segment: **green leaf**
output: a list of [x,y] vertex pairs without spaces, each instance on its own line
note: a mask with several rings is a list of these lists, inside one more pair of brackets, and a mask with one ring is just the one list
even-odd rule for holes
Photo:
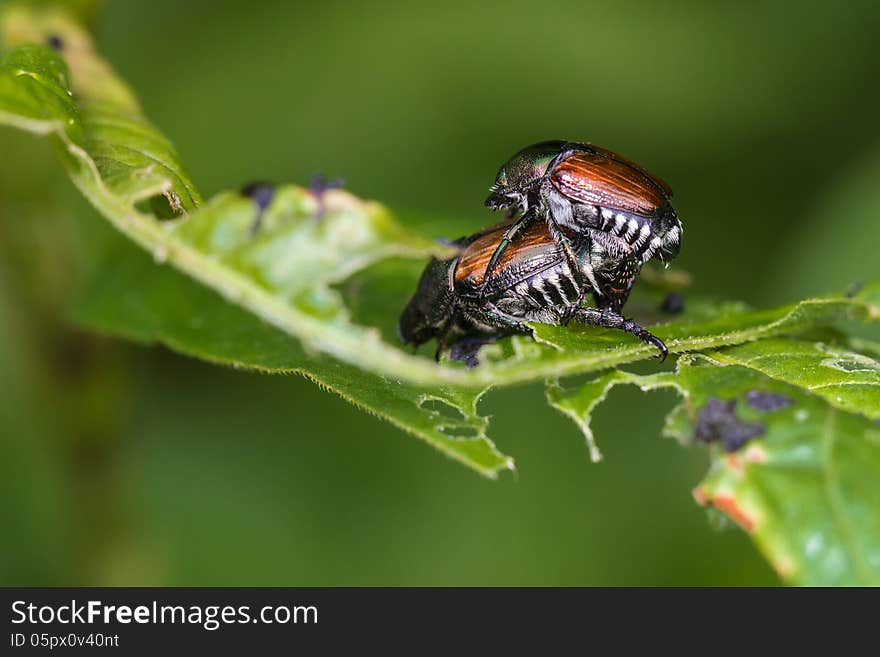
[[830,405],[846,411],[863,414],[871,419],[880,419],[880,362],[874,358],[829,344],[789,339],[772,339],[728,348],[708,355],[714,362],[723,365],[741,365],[761,373],[773,379],[791,384],[823,398]]
[[[713,445],[709,474],[693,493],[699,502],[716,506],[746,530],[783,578],[793,583],[808,585],[880,584],[880,490],[876,479],[880,466],[880,427],[863,415],[841,411],[826,402],[826,394],[807,390],[812,383],[785,383],[786,376],[766,377],[762,368],[778,373],[795,366],[787,354],[809,353],[798,365],[810,369],[829,355],[822,346],[811,351],[800,342],[775,341],[779,358],[749,359],[740,353],[744,364],[717,366],[720,355],[743,351],[739,346],[706,356],[696,355],[680,358],[677,371],[650,375],[610,372],[569,391],[555,383],[547,389],[550,403],[579,424],[589,441],[593,440],[589,427],[593,410],[616,384],[633,384],[644,390],[672,387],[684,400],[667,418],[665,433],[687,444],[693,442],[698,415],[710,399],[735,400],[735,416],[744,423],[760,424],[764,433],[735,453],[725,453]],[[762,411],[749,406],[749,392],[782,394],[789,403],[778,410]],[[877,409],[878,394],[860,404],[859,397],[835,404],[856,406],[861,413]],[[855,362],[865,362],[862,355]]]
[[[135,205],[161,194],[175,212],[194,209],[201,200],[170,142],[146,120],[133,93],[94,52],[88,33],[68,19],[62,9],[33,10],[25,6],[10,4],[3,13],[3,35],[6,46],[22,45],[6,53],[0,65],[0,120],[35,133],[52,135],[59,147],[59,153],[73,181],[87,197],[113,221],[121,223],[125,214],[132,214],[125,223],[136,224]],[[50,37],[59,39],[64,57],[47,47]]]
[[[325,219],[316,220],[317,200],[302,188],[280,188],[256,238],[250,232],[256,218],[254,202],[235,194],[223,194],[199,210],[200,198],[169,142],[145,120],[131,92],[93,52],[87,34],[57,11],[36,12],[14,6],[4,16],[5,42],[46,42],[50,34],[60,37],[66,61],[42,45],[26,44],[7,53],[0,64],[0,121],[54,139],[70,176],[87,198],[123,233],[150,251],[158,262],[168,260],[244,307],[260,306],[260,313],[248,314],[170,270],[160,271],[142,254],[129,250],[106,269],[115,273],[102,282],[103,298],[96,287],[77,313],[95,326],[143,341],[161,341],[178,350],[211,361],[271,371],[298,372],[370,412],[423,439],[447,455],[492,478],[514,464],[486,438],[487,419],[476,413],[480,390],[421,390],[322,356],[310,340],[298,341],[258,320],[257,315],[283,325],[297,335],[334,349],[333,329],[345,332],[349,349],[358,351],[379,340],[375,329],[350,325],[340,295],[329,286],[375,261],[398,254],[423,256],[439,248],[422,238],[403,232],[379,204],[364,203],[343,192],[327,194]],[[183,214],[182,220],[161,222],[140,208],[157,197],[164,198],[171,214]]]
[[513,459],[499,452],[487,436],[488,419],[476,411],[482,391],[447,388],[423,389],[360,370],[352,366],[317,353],[307,354],[298,341],[222,299],[173,270],[158,266],[145,254],[118,237],[99,270],[113,272],[112,276],[97,275],[87,286],[73,307],[73,319],[92,330],[120,335],[142,343],[158,342],[174,350],[209,362],[279,374],[302,374],[322,387],[332,391],[359,407],[424,440],[444,454],[491,478],[496,478],[501,471],[514,468]]
[[[582,327],[535,326],[536,340],[515,337],[502,347],[488,348],[482,367],[468,372],[457,363],[438,365],[423,356],[410,354],[387,342],[375,328],[354,323],[339,291],[332,287],[379,260],[397,256],[423,259],[440,247],[400,227],[383,207],[338,191],[324,196],[324,216],[318,222],[318,200],[308,191],[294,187],[281,187],[256,238],[250,234],[256,218],[255,204],[235,193],[223,193],[199,208],[200,198],[169,142],[145,120],[131,91],[94,52],[87,33],[57,12],[33,12],[13,5],[6,13],[3,25],[7,43],[44,43],[51,33],[62,38],[64,62],[48,48],[28,44],[9,53],[0,65],[0,121],[39,133],[53,135],[71,178],[90,201],[116,228],[156,257],[299,341],[308,353],[320,352],[370,372],[415,384],[480,389],[599,369],[650,358],[655,352],[629,336]],[[810,300],[776,310],[744,313],[739,305],[724,306],[711,316],[708,305],[675,324],[657,327],[656,332],[677,353],[803,331],[847,318],[866,319],[880,314],[865,297]],[[144,211],[144,204],[163,197],[178,219],[163,221]],[[303,365],[291,358],[289,370]]]
[[549,404],[574,421],[585,437],[592,461],[597,462],[603,458],[590,426],[593,412],[600,402],[604,400],[611,389],[620,384],[637,384],[644,392],[664,387],[675,387],[675,377],[667,372],[650,375],[638,375],[615,369],[571,390],[563,388],[557,380],[549,380],[547,386],[547,399]]
[[[866,286],[858,295],[810,299],[771,310],[745,311],[741,304],[710,304],[698,302],[675,323],[654,325],[651,332],[665,341],[671,353],[691,352],[750,342],[776,336],[802,333],[819,326],[831,326],[847,321],[878,322],[880,318],[880,285]],[[598,335],[595,329],[579,326],[569,327],[534,325],[535,336],[538,341],[555,347],[556,353],[543,356],[540,371],[543,376],[561,376],[616,366],[654,356],[654,348],[641,344],[622,344],[619,334],[608,332]]]
[[[534,339],[516,336],[483,349],[481,366],[472,370],[401,350],[394,339],[395,320],[427,256],[449,254],[449,250],[401,226],[385,207],[337,190],[320,196],[297,186],[279,185],[265,213],[238,192],[225,192],[204,203],[169,141],[147,121],[132,91],[94,51],[89,35],[61,10],[10,3],[1,17],[4,43],[13,47],[0,62],[0,123],[50,138],[73,183],[120,234],[98,276],[75,307],[75,318],[88,326],[143,342],[155,342],[211,362],[275,373],[300,373],[489,477],[514,465],[487,437],[488,420],[476,408],[487,388],[550,378],[548,401],[580,425],[595,461],[600,455],[590,428],[591,413],[612,387],[622,383],[677,390],[685,399],[667,418],[665,433],[691,444],[702,409],[713,399],[735,401],[735,422],[764,432],[739,452],[726,454],[713,444],[709,474],[694,492],[699,501],[719,507],[747,530],[783,576],[796,584],[876,583],[880,566],[878,492],[880,394],[880,347],[875,335],[848,335],[854,322],[875,327],[880,320],[880,284],[867,285],[856,294],[809,299],[772,310],[752,310],[741,304],[688,299],[686,312],[671,320],[657,311],[659,299],[641,289],[627,307],[679,356],[677,370],[640,375],[610,368],[653,358],[654,349],[620,333],[579,326],[534,325]],[[790,403],[770,412],[748,405],[754,392],[782,394]],[[558,377],[606,371],[573,390],[560,386]],[[663,288],[673,281],[646,270],[642,281]],[[50,39],[61,46],[59,54],[46,46]]]

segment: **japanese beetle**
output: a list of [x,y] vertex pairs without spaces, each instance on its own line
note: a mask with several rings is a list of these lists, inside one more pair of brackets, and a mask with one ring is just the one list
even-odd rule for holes
[[682,229],[681,223],[670,203],[672,192],[667,184],[638,165],[609,150],[587,143],[554,140],[538,143],[521,150],[500,168],[485,204],[494,210],[507,209],[512,217],[521,212],[521,217],[508,229],[487,265],[486,278],[491,279],[492,272],[510,242],[531,223],[538,220],[546,222],[553,238],[563,249],[570,265],[576,269],[576,259],[571,240],[585,235],[602,248],[608,256],[619,259],[621,266],[620,284],[604,291],[599,289],[588,263],[581,273],[581,285],[586,289],[588,283],[598,294],[607,296],[600,305],[619,311],[628,297],[631,287],[643,264],[653,257],[665,262],[678,254]]
[[[516,222],[509,220],[452,243],[462,249],[458,255],[443,261],[434,259],[428,264],[421,277],[415,294],[403,311],[398,324],[398,333],[404,343],[418,346],[436,337],[438,343],[436,358],[449,346],[451,358],[465,361],[470,366],[477,365],[476,352],[482,344],[513,333],[531,334],[527,321],[559,325],[571,319],[582,323],[625,331],[656,347],[663,359],[667,354],[666,344],[642,327],[610,308],[574,307],[575,301],[585,295],[578,275],[571,269],[563,248],[554,240],[546,222],[535,222],[526,227],[515,244],[502,252],[491,276],[485,277],[486,266],[504,236]],[[578,238],[572,242],[578,268],[592,267],[600,285],[617,276],[618,263],[600,249],[595,249],[588,238]]]

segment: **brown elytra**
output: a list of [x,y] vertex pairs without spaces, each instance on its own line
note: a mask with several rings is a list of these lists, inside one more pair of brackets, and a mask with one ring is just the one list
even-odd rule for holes
[[608,150],[589,145],[590,151],[573,153],[557,165],[550,175],[551,182],[566,196],[579,202],[602,207],[618,209],[644,216],[655,216],[672,195],[671,190],[666,183],[641,167]]
[[[508,220],[489,227],[460,253],[453,275],[454,285],[465,284],[476,288],[483,283],[486,267],[505,231],[515,222]],[[554,243],[546,222],[535,222],[518,237],[515,245],[505,251],[502,255],[496,270],[501,271],[508,267],[514,259],[528,261],[533,256],[538,257],[546,253],[548,243]]]

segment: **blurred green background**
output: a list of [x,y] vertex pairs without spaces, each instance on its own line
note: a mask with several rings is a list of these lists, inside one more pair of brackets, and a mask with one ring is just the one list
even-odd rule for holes
[[[147,114],[172,138],[205,196],[257,179],[304,182],[317,172],[344,177],[352,192],[381,200],[435,234],[459,235],[494,219],[481,205],[498,166],[522,145],[548,138],[588,139],[631,157],[671,182],[686,231],[678,265],[694,274],[694,291],[763,305],[778,303],[880,277],[880,129],[877,125],[880,11],[872,2],[561,2],[323,3],[152,0],[108,3],[94,20],[99,47],[139,94]],[[168,353],[79,332],[65,320],[67,303],[97,266],[108,229],[71,187],[44,142],[0,129],[0,551],[0,584],[335,585],[605,584],[646,585],[773,584],[779,581],[739,530],[717,531],[689,494],[707,466],[706,453],[658,438],[672,395],[615,390],[594,423],[606,460],[593,466],[575,426],[545,406],[540,386],[494,392],[483,403],[499,446],[517,459],[519,473],[492,483],[300,378],[263,376],[214,367]]]

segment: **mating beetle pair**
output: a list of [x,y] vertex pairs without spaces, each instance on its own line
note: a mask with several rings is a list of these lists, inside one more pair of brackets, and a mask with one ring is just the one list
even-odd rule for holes
[[[486,205],[492,209],[507,209],[509,220],[454,243],[462,249],[456,257],[445,261],[432,260],[423,273],[416,293],[400,317],[399,330],[402,341],[416,345],[437,337],[438,354],[451,345],[450,356],[476,365],[476,351],[483,343],[511,333],[530,333],[526,321],[565,325],[569,320],[626,331],[657,348],[662,359],[668,354],[665,344],[642,327],[619,314],[644,263],[653,257],[665,262],[678,254],[682,226],[669,201],[671,190],[664,182],[637,165],[608,150],[584,143],[547,141],[522,149],[500,168]],[[596,308],[581,306],[588,292],[595,300]]]

